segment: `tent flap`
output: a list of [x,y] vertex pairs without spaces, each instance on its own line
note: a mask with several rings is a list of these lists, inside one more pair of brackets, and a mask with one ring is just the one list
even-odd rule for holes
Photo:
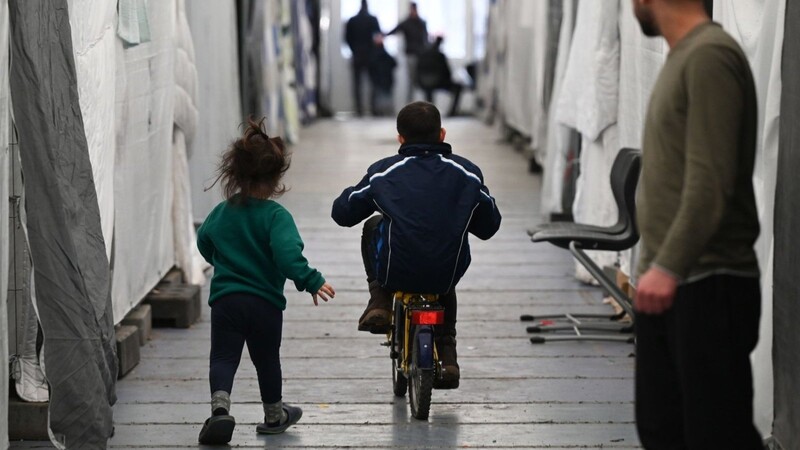
[[105,448],[112,429],[112,405],[116,399],[114,389],[117,372],[117,362],[109,290],[109,269],[98,203],[82,116],[78,108],[78,93],[67,0],[11,0],[9,4],[13,64],[10,73],[12,98],[19,141],[23,174],[37,174],[25,178],[25,194],[29,205],[37,205],[26,211],[36,290],[35,300],[44,338],[44,358],[47,378],[51,387],[49,417],[51,437],[59,448]]

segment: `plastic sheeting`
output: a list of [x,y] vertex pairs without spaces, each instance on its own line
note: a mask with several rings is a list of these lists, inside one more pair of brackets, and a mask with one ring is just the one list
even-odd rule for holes
[[263,59],[266,52],[271,50],[265,45],[265,35],[272,32],[272,28],[268,29],[265,10],[268,5],[264,0],[237,0],[237,22],[241,97],[242,109],[242,116],[247,117],[251,115],[258,117],[267,114],[268,110],[264,109],[261,100],[265,95],[264,78],[269,67],[264,67]]
[[781,53],[783,48],[784,22],[786,2],[782,0],[753,0],[746,2],[727,0],[716,0],[714,4],[714,18],[740,43],[750,62],[756,84],[759,123],[756,160],[754,174],[754,185],[758,208],[761,232],[755,246],[762,274],[762,312],[759,344],[752,355],[754,375],[756,423],[762,433],[768,436],[772,430],[773,408],[772,330],[772,305],[774,201],[777,169],[781,89]]
[[553,112],[562,90],[563,82],[572,43],[577,0],[564,0],[562,6],[562,17],[554,77],[553,92],[550,100],[547,124],[547,137],[540,209],[542,213],[546,216],[552,213],[563,213],[562,200],[562,193],[564,185],[564,179],[570,142],[571,129],[560,123]]
[[297,81],[297,96],[299,103],[301,122],[306,123],[317,116],[316,103],[317,92],[316,90],[317,62],[312,53],[312,47],[314,38],[307,1],[294,1],[290,3],[291,11],[291,27],[294,45],[293,49],[295,77]]
[[506,0],[502,31],[506,33],[505,64],[502,75],[505,79],[501,93],[502,98],[501,102],[504,106],[504,117],[506,124],[525,136],[531,138],[531,148],[539,148],[541,139],[537,133],[544,118],[544,111],[542,107],[542,100],[544,88],[544,64],[547,52],[548,12],[549,3],[545,1],[513,0]]
[[220,155],[240,132],[237,127],[242,121],[237,53],[236,8],[232,2],[220,2],[216,0],[193,0],[186,3],[186,10],[195,50],[195,63],[198,76],[198,87],[197,108],[199,112],[197,132],[189,159],[189,168],[191,179],[192,207],[195,222],[202,222],[221,198],[219,187],[206,191],[213,180]]
[[[620,39],[620,69],[618,115],[619,147],[641,149],[645,117],[651,93],[667,55],[668,47],[665,40],[661,38],[646,38],[634,16],[632,2],[621,1],[619,25]],[[620,253],[620,268],[626,274],[635,277],[633,262],[637,257],[638,246],[631,250]]]
[[195,64],[194,48],[185,9],[185,0],[177,0],[176,16],[175,99],[175,107],[173,137],[173,162],[174,168],[172,217],[174,228],[174,242],[176,266],[183,271],[185,282],[192,284],[201,285],[205,283],[204,269],[208,265],[200,254],[196,244],[196,237],[191,208],[191,185],[187,155],[197,130],[198,114],[195,104],[197,96],[197,76]]
[[620,35],[620,62],[618,107],[619,143],[621,148],[634,148],[641,149],[645,118],[651,92],[665,60],[669,48],[663,38],[649,38],[644,35],[634,15],[632,3],[628,1],[621,1],[619,25]]
[[117,42],[116,111],[117,152],[115,162],[114,187],[115,217],[112,294],[115,318],[118,322],[152,289],[174,264],[172,206],[173,194],[173,138],[176,6],[175,2],[153,1],[146,4],[152,40],[135,46],[123,48],[121,41]]
[[[34,267],[37,312],[43,329],[46,372],[51,388],[49,418],[51,440],[61,448],[104,448],[112,430],[111,405],[115,402],[114,386],[117,368],[109,291],[109,270],[106,258],[97,198],[82,118],[74,105],[78,104],[78,94],[66,0],[24,0],[9,3],[13,61],[10,76],[14,110],[21,152],[26,194],[29,203],[37,206],[27,210],[27,225]],[[39,80],[50,80],[45,87]]]
[[[617,212],[609,181],[611,166],[619,150],[618,132],[617,128],[620,52],[618,25],[619,19],[619,2],[615,0],[579,1],[572,44],[556,109],[556,119],[565,125],[578,130],[582,136],[580,170],[573,207],[574,222],[605,226],[615,224]],[[600,267],[617,263],[618,254],[610,252],[588,252]],[[579,280],[592,283],[592,278],[582,265],[576,263],[576,273]]]
[[110,258],[114,221],[114,170],[115,138],[114,134],[115,64],[116,35],[115,31],[116,9],[115,4],[106,0],[68,0],[69,10],[77,12],[69,15],[78,84],[78,93],[98,200],[100,207],[103,236],[107,246],[107,257]]
[[787,1],[785,15],[785,38],[783,43],[781,116],[783,123],[792,125],[780,127],[780,146],[778,163],[774,221],[774,319],[773,357],[774,369],[774,418],[773,437],[786,449],[800,448],[800,339],[797,326],[800,321],[800,279],[797,275],[797,268],[800,264],[800,253],[797,246],[797,234],[800,229],[800,180],[797,176],[797,169],[800,165],[800,127],[794,125],[800,123],[800,72],[800,3]]
[[[9,146],[9,108],[10,102],[8,80],[8,72],[4,66],[0,73],[0,392],[5,393],[9,392],[8,382],[9,378],[8,367],[8,325],[6,305],[9,269],[9,250],[10,246],[9,233],[9,202],[4,199],[9,199],[10,168],[9,159],[10,155]],[[8,59],[8,10],[6,0],[0,0],[0,64],[6,66]],[[0,396],[0,448],[4,449],[8,447],[8,396],[4,394]]]

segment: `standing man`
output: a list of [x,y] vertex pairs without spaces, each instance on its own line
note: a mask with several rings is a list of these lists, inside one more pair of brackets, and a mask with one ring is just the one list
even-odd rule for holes
[[398,32],[402,33],[404,37],[407,73],[408,77],[408,88],[407,99],[410,103],[413,99],[414,88],[416,85],[417,63],[418,57],[428,45],[428,35],[426,22],[419,17],[416,2],[410,2],[410,9],[408,17],[401,22],[392,30],[387,33],[387,35],[392,35]]
[[759,267],[753,246],[760,230],[752,181],[756,142],[757,108],[754,83],[747,59],[740,47],[721,27],[708,19],[703,0],[633,0],[636,16],[646,36],[664,36],[671,50],[651,96],[644,129],[642,178],[637,204],[642,246],[635,306],[637,310],[636,411],[637,426],[642,445],[648,449],[763,449],[761,438],[753,423],[753,388],[749,355],[757,343],[760,311]]
[[[367,1],[362,0],[359,14],[349,19],[346,25],[345,40],[352,52],[353,91],[354,89],[356,112],[359,117],[363,116],[364,111],[362,101],[362,78],[368,75],[370,59],[375,46],[374,41],[374,36],[381,33],[377,18],[369,13]],[[375,88],[370,85],[370,92],[371,106],[374,106]]]

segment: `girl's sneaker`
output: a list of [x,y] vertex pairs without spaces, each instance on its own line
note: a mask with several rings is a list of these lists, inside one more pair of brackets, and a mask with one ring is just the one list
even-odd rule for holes
[[284,422],[266,423],[266,417],[264,423],[257,424],[256,432],[260,434],[278,434],[282,433],[291,426],[297,423],[302,416],[302,410],[301,408],[283,404],[283,409],[286,414],[286,418]]
[[220,445],[230,443],[235,425],[235,420],[233,416],[225,414],[223,415],[213,415],[206,420],[200,433],[198,440],[200,444],[213,445]]

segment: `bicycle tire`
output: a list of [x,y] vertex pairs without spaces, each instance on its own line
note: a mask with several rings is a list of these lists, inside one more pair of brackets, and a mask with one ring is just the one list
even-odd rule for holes
[[400,364],[403,358],[402,353],[402,348],[401,339],[398,335],[397,324],[401,323],[399,318],[403,317],[402,303],[396,302],[394,306],[394,314],[391,332],[389,336],[389,342],[392,355],[399,356],[391,358],[392,368],[392,383],[394,395],[398,397],[404,397],[408,389],[408,380],[400,369]]
[[408,386],[411,413],[414,418],[420,420],[427,420],[429,415],[434,377],[434,369],[423,369],[418,367],[419,341],[415,331],[412,349],[410,373],[410,378]]

